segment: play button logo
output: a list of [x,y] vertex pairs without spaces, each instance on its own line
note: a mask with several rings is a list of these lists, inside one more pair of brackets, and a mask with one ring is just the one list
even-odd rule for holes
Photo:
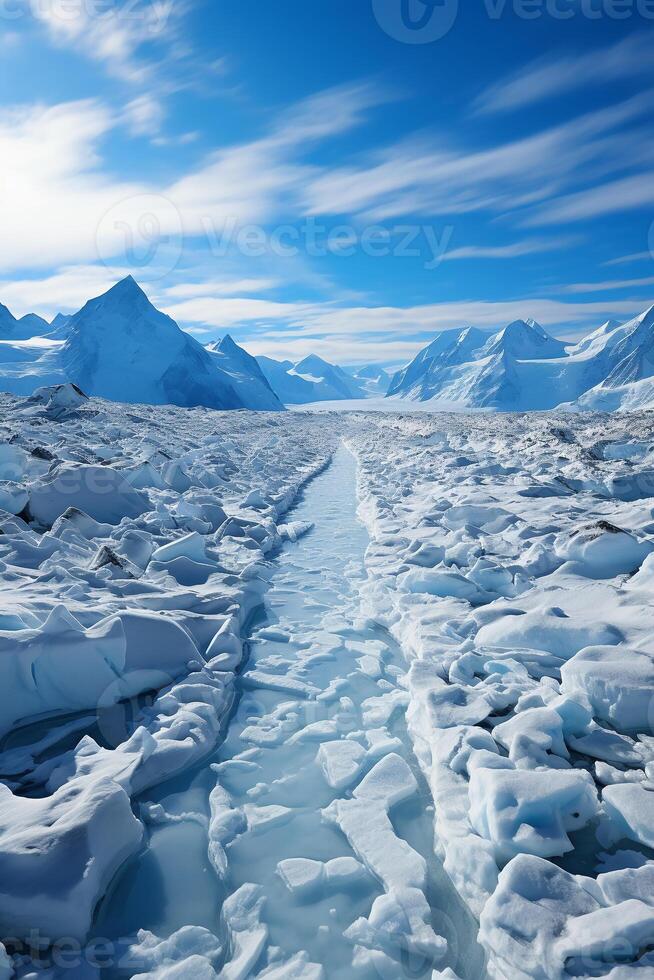
[[459,0],[372,0],[374,15],[381,28],[392,38],[403,43],[412,44],[428,44],[440,40],[451,30],[457,17]]

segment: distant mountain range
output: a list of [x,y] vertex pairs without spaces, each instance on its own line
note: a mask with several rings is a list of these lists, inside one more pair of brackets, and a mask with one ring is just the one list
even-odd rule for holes
[[0,303],[0,389],[25,396],[46,385],[73,382],[87,394],[130,403],[171,404],[188,407],[282,411],[285,406],[320,402],[361,400],[373,397],[419,402],[434,410],[530,411],[562,408],[574,411],[598,410],[609,411],[654,407],[654,306],[623,325],[610,321],[575,344],[553,338],[533,320],[517,320],[493,335],[472,327],[442,332],[411,363],[391,377],[375,364],[347,368],[336,366],[313,354],[295,363],[250,355],[228,335],[204,347],[156,308],[132,277],[127,277],[102,295],[89,301],[75,315],[59,315],[50,323],[32,313],[17,319]]
[[370,365],[359,368],[343,368],[333,365],[316,355],[311,355],[296,363],[289,361],[277,361],[261,355],[257,360],[269,383],[280,399],[288,405],[327,401],[356,400],[374,396],[383,396],[387,391],[390,378],[381,367]]
[[387,397],[426,403],[435,410],[485,409],[499,411],[527,411],[559,408],[574,411],[597,410],[609,411],[654,407],[654,306],[638,316],[624,324],[608,322],[576,344],[566,343],[553,338],[533,320],[518,320],[492,336],[474,328],[443,332],[406,367],[393,376]]
[[43,386],[72,382],[87,394],[125,403],[172,404],[187,407],[203,406],[218,409],[244,409],[283,412],[285,405],[328,400],[359,399],[385,392],[389,379],[380,367],[343,370],[313,355],[295,365],[266,358],[255,359],[228,335],[203,347],[169,317],[158,310],[130,275],[100,296],[90,300],[75,315],[59,315],[50,323],[33,313],[18,319],[0,304],[0,389],[24,396]]

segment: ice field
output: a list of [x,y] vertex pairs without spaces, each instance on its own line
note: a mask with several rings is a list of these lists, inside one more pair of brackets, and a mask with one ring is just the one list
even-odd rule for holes
[[290,980],[405,978],[647,977],[654,975],[654,611],[654,425],[646,414],[604,416],[255,413],[130,406],[87,399],[70,386],[22,399],[3,396],[0,441],[1,722],[0,765],[0,978],[127,977]]

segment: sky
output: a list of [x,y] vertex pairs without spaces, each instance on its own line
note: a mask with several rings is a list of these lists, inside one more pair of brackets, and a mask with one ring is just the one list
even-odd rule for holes
[[16,315],[70,313],[127,274],[133,275],[155,303],[204,344],[228,332],[253,353],[296,360],[313,351],[336,363],[402,365],[442,329],[472,325],[492,330],[520,317],[536,319],[556,337],[575,339],[609,319],[626,320],[654,302],[654,0],[226,0],[0,0],[0,300]]

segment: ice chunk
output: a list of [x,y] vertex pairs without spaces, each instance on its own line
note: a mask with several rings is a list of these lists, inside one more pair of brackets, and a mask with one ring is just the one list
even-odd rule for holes
[[388,889],[396,887],[424,887],[426,868],[425,860],[404,840],[396,836],[388,814],[389,808],[417,793],[417,783],[407,763],[394,753],[384,757],[355,789],[353,799],[335,801],[322,811],[325,818],[339,825],[355,851],[366,866]]
[[83,940],[89,931],[95,906],[118,869],[140,846],[144,829],[133,813],[126,792],[114,782],[100,778],[80,778],[71,781],[49,797],[41,799],[16,798],[6,786],[0,784],[0,920],[5,934],[23,938],[36,928],[53,942],[67,936]]
[[582,650],[561,668],[562,690],[566,693],[587,698],[597,719],[608,722],[622,732],[651,733],[654,729],[654,655],[649,652],[621,646],[590,646]]
[[3,480],[0,484],[0,510],[15,515],[21,514],[28,502],[29,498],[28,492],[24,485],[17,483]]
[[172,975],[181,977],[198,976],[213,979],[215,973],[213,968],[217,966],[222,952],[222,948],[217,938],[207,930],[199,927],[186,926],[166,939],[161,939],[146,931],[140,931],[135,942],[130,943],[124,955],[120,957],[121,970],[138,970],[147,972],[139,972],[134,976],[167,978]]
[[595,524],[576,531],[571,535],[561,536],[555,547],[555,551],[563,560],[574,563],[574,570],[590,578],[604,579],[635,572],[654,549],[652,545],[645,541],[640,541],[631,534],[602,519]]
[[52,417],[56,418],[65,413],[78,409],[88,402],[88,397],[77,384],[69,383],[37,388],[27,400],[28,404],[37,404],[42,405],[45,412]]
[[489,975],[498,980],[509,977],[513,980],[550,980],[565,977],[561,947],[555,944],[570,919],[597,911],[600,903],[583,888],[577,879],[549,862],[533,856],[521,855],[513,859],[500,874],[498,887],[481,914],[479,940],[489,954]]
[[618,835],[633,840],[650,848],[654,848],[654,790],[647,789],[641,784],[623,783],[606,787],[603,791],[602,797],[609,817]]
[[436,935],[431,926],[431,910],[422,891],[416,888],[399,888],[375,899],[368,919],[359,918],[345,931],[345,936],[355,944],[385,952],[396,960],[402,960],[402,953],[420,957],[427,961],[423,964],[425,969],[441,960],[447,954],[447,942],[443,937]]
[[265,900],[261,888],[252,884],[245,884],[223,902],[222,918],[229,937],[229,955],[228,960],[219,975],[220,980],[246,980],[251,977],[266,944],[268,935],[267,927],[261,922],[261,913]]
[[518,615],[504,615],[481,627],[476,634],[476,647],[497,647],[506,649],[525,648],[544,650],[566,660],[590,644],[617,644],[623,639],[622,635],[614,626],[596,621],[585,622],[567,616],[561,609],[544,607]]
[[171,542],[156,549],[152,555],[152,561],[167,562],[180,557],[185,557],[198,562],[202,562],[206,561],[206,552],[205,539],[198,532],[194,532],[178,538]]
[[650,862],[640,867],[627,868],[601,874],[597,878],[597,884],[607,904],[616,905],[631,899],[637,899],[649,905],[654,907],[654,863]]
[[280,524],[276,529],[282,540],[287,540],[295,542],[301,537],[310,532],[314,526],[312,522],[300,521],[297,521],[286,524]]
[[325,868],[323,862],[302,858],[293,858],[280,861],[277,866],[277,872],[288,889],[295,893],[302,893],[309,892],[323,883]]
[[277,873],[289,890],[300,895],[319,890],[327,886],[334,888],[346,887],[353,882],[358,880],[365,875],[365,868],[361,863],[352,857],[333,858],[326,863],[305,858],[293,858],[280,861],[277,866]]
[[599,804],[594,784],[588,773],[578,770],[551,770],[546,775],[540,771],[485,769],[476,769],[471,773],[469,788],[471,825],[480,835],[493,843],[499,856],[505,860],[522,853],[548,857],[560,856],[573,849],[567,833],[582,828],[597,814]]
[[341,739],[342,740],[323,742],[318,752],[318,759],[327,783],[334,789],[344,789],[354,781],[361,772],[365,763],[366,751],[360,744],[353,740]]
[[98,521],[118,525],[125,517],[136,518],[150,509],[150,504],[145,494],[133,488],[119,471],[108,466],[79,465],[72,463],[63,463],[45,477],[29,485],[29,498],[28,510],[32,519],[42,526],[49,527],[70,507],[76,507]]
[[491,601],[497,596],[487,591],[460,573],[444,570],[427,569],[406,572],[398,577],[398,587],[403,591],[440,597],[453,597],[466,600],[474,605],[482,605]]

